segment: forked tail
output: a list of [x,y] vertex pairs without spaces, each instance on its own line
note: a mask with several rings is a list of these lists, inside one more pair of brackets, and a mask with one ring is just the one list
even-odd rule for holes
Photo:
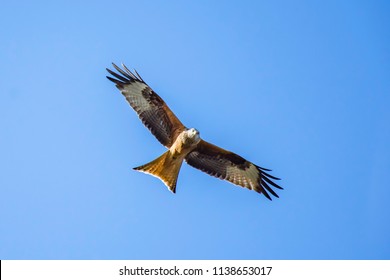
[[159,157],[152,161],[144,165],[137,167],[132,169],[142,172],[147,173],[156,177],[163,181],[168,188],[171,192],[175,193],[177,180],[178,176],[183,160],[182,158],[173,158],[169,150],[163,154]]

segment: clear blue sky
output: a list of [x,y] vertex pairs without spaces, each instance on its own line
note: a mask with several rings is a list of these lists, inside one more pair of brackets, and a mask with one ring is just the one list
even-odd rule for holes
[[[0,132],[0,221],[0,259],[390,259],[390,5],[388,1],[163,1],[5,1],[0,9]],[[282,178],[280,198],[269,201],[262,196],[209,176],[184,164],[181,171],[175,196],[156,178],[131,170],[161,154],[166,150],[145,128],[112,83],[104,77],[111,62],[122,63],[138,70],[144,79],[167,103],[186,126],[197,128],[204,139],[237,153],[258,165],[272,169],[272,174]]]

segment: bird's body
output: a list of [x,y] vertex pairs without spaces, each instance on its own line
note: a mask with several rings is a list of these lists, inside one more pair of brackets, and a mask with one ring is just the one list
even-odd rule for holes
[[201,139],[197,130],[193,128],[189,129],[187,129],[181,132],[178,136],[173,144],[169,150],[173,157],[178,157],[183,156],[183,158],[188,155],[188,153],[195,149]]
[[271,198],[268,192],[277,197],[278,196],[271,187],[283,189],[272,180],[280,180],[264,171],[271,171],[260,167],[248,161],[236,154],[216,146],[201,139],[198,131],[194,128],[188,129],[183,125],[157,93],[154,92],[143,80],[137,72],[133,73],[123,64],[123,70],[114,64],[113,65],[119,74],[108,69],[106,70],[114,77],[106,77],[110,80],[115,83],[117,87],[125,97],[131,106],[136,112],[143,123],[168,150],[158,158],[144,165],[134,168],[136,170],[150,174],[162,180],[169,190],[175,193],[176,189],[177,178],[183,161],[185,161],[190,165],[208,174],[263,194],[269,199]]
[[175,193],[176,187],[177,178],[183,161],[188,154],[195,149],[200,141],[199,132],[193,128],[191,129],[187,129],[181,132],[178,136],[175,141],[169,149],[163,155],[149,163],[135,168],[133,169],[150,174],[162,180],[173,193]]

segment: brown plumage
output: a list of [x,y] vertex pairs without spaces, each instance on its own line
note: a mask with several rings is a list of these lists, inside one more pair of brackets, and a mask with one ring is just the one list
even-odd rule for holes
[[269,193],[276,197],[279,197],[271,187],[283,189],[272,180],[280,180],[266,172],[271,170],[260,167],[250,162],[238,155],[207,142],[201,139],[197,130],[192,128],[188,129],[183,125],[157,93],[156,93],[148,86],[137,72],[133,73],[126,66],[122,64],[123,70],[114,64],[112,65],[119,73],[106,69],[113,77],[107,76],[108,79],[115,83],[130,105],[136,112],[143,123],[151,132],[168,150],[161,156],[147,164],[134,168],[135,170],[147,173],[157,177],[164,182],[168,189],[175,193],[176,189],[177,178],[183,161],[184,160],[190,165],[208,174],[230,182],[236,185],[264,194],[267,198],[271,200]]

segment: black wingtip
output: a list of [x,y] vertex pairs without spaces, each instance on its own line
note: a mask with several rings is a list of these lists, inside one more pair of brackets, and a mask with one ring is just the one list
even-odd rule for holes
[[136,70],[134,70],[135,74],[131,71],[122,63],[122,68],[121,68],[114,63],[112,63],[113,66],[117,72],[115,72],[107,68],[106,69],[107,72],[115,78],[110,77],[112,78],[106,77],[110,80],[118,85],[118,81],[121,87],[122,87],[126,84],[130,84],[134,82],[141,82],[145,84],[146,84],[139,74]]
[[122,63],[123,64],[121,64],[123,68],[128,74],[129,75],[133,78],[131,79],[137,80],[143,82],[145,82],[139,77],[138,77],[126,67],[126,65]]
[[117,82],[115,79],[109,76],[106,76],[106,78],[115,83]]
[[261,173],[267,177],[268,177],[275,180],[282,180],[280,178],[273,176],[267,173],[268,172],[261,171]]
[[126,76],[122,76],[109,69],[106,70],[112,75],[112,76],[121,81],[125,84],[129,84],[131,82],[131,78],[130,81]]
[[122,89],[124,87],[125,83],[124,83],[109,76],[107,76],[105,77],[111,81],[111,82],[115,83],[117,88],[120,89]]
[[273,189],[264,181],[261,182],[262,187],[268,191],[274,196],[278,198],[279,198],[279,197]]
[[264,190],[266,189],[263,189],[261,193],[268,199],[271,201],[272,201],[272,199],[269,194]]
[[283,189],[283,188],[271,180],[265,176],[264,176],[261,178],[263,183],[264,182],[265,182],[270,184],[275,187],[279,189]]
[[257,165],[254,165],[259,169],[265,171],[269,171],[269,172],[273,170],[270,169],[266,169],[268,168],[261,167]]
[[278,194],[271,188],[274,187],[283,190],[283,188],[271,180],[281,180],[281,179],[271,175],[264,171],[270,171],[272,170],[268,169],[255,165],[260,173],[259,184],[261,187],[261,192],[264,196],[270,200],[272,200],[270,194],[269,196],[268,192],[272,194],[275,197],[279,198]]

